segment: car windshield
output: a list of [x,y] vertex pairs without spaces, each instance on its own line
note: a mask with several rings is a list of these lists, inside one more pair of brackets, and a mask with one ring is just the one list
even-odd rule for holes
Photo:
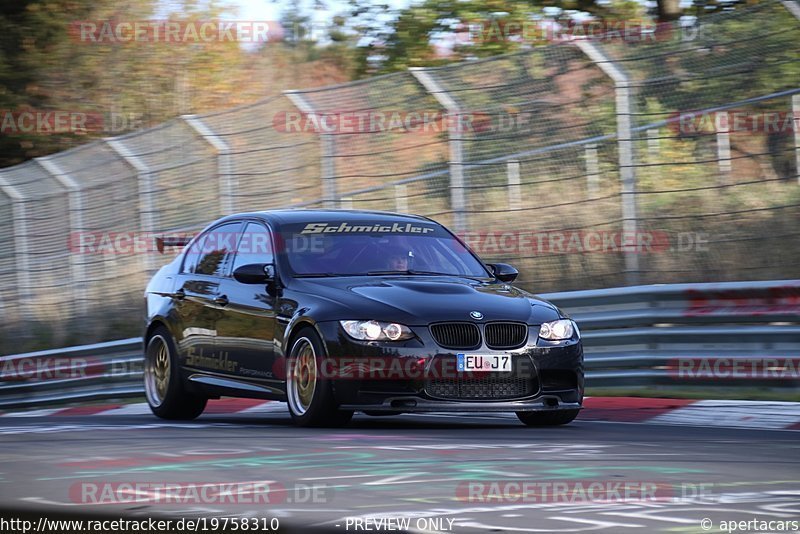
[[364,221],[333,221],[306,223],[281,228],[280,235],[288,264],[295,276],[310,277],[368,275],[451,275],[467,277],[489,278],[489,274],[479,261],[462,244],[440,225],[428,222]]

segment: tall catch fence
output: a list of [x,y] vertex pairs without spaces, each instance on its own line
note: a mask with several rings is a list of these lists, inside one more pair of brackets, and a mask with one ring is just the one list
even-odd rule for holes
[[319,89],[291,91],[250,105],[211,114],[182,116],[155,128],[106,139],[0,171],[0,232],[0,308],[4,317],[1,353],[139,335],[142,290],[149,276],[167,259],[154,251],[152,234],[196,230],[224,213],[286,207],[318,207],[392,210],[429,216],[453,228],[487,261],[508,261],[520,269],[519,285],[539,293],[640,284],[799,278],[800,250],[800,8],[795,1],[767,1],[700,19],[694,26],[660,25],[635,32],[532,46],[522,52],[434,68],[417,69]]

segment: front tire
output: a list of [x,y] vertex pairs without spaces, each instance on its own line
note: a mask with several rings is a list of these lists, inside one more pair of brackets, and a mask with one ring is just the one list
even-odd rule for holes
[[516,412],[517,417],[527,426],[536,427],[541,427],[565,425],[573,421],[579,413],[579,410],[576,409],[572,410],[565,410],[534,412]]
[[353,418],[353,411],[340,411],[334,397],[330,381],[318,371],[325,356],[324,349],[320,338],[312,328],[302,328],[294,340],[290,351],[286,368],[287,396],[289,412],[296,425],[307,427],[339,427],[347,424]]
[[190,420],[199,416],[205,408],[207,402],[207,398],[186,392],[181,381],[177,355],[171,336],[166,328],[158,327],[148,339],[145,350],[144,373],[144,385],[148,404],[152,412],[160,418],[174,420]]

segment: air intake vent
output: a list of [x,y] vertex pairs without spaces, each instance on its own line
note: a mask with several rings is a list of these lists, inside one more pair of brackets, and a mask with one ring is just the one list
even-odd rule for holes
[[536,385],[534,380],[529,378],[513,376],[503,377],[496,377],[489,373],[487,377],[468,379],[433,379],[427,382],[425,390],[431,396],[444,399],[498,400],[505,399],[519,398],[533,395],[536,391]]
[[528,326],[524,324],[503,322],[496,322],[494,323],[489,323],[485,325],[485,336],[487,346],[493,349],[510,349],[520,347],[526,342],[528,333]]
[[461,350],[476,348],[480,345],[480,333],[476,324],[472,323],[438,323],[430,326],[431,333],[436,343],[445,348],[456,349],[463,349]]
[[[455,375],[441,378],[433,377],[425,381],[425,392],[432,397],[442,399],[483,401],[498,400],[504,400],[529,397],[534,395],[541,389],[531,356],[518,355],[512,358],[512,371],[508,372],[459,372]],[[436,369],[456,369],[457,356],[453,355],[436,355],[434,365]]]

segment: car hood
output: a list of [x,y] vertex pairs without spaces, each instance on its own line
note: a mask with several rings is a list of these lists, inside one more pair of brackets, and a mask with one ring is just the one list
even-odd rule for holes
[[324,312],[318,315],[317,320],[370,319],[401,322],[410,326],[418,326],[439,321],[475,321],[469,314],[474,311],[484,316],[480,321],[517,321],[535,324],[558,319],[560,314],[555,306],[524,291],[502,282],[484,282],[456,277],[402,276],[398,277],[339,277],[299,280],[295,289],[324,301]]

